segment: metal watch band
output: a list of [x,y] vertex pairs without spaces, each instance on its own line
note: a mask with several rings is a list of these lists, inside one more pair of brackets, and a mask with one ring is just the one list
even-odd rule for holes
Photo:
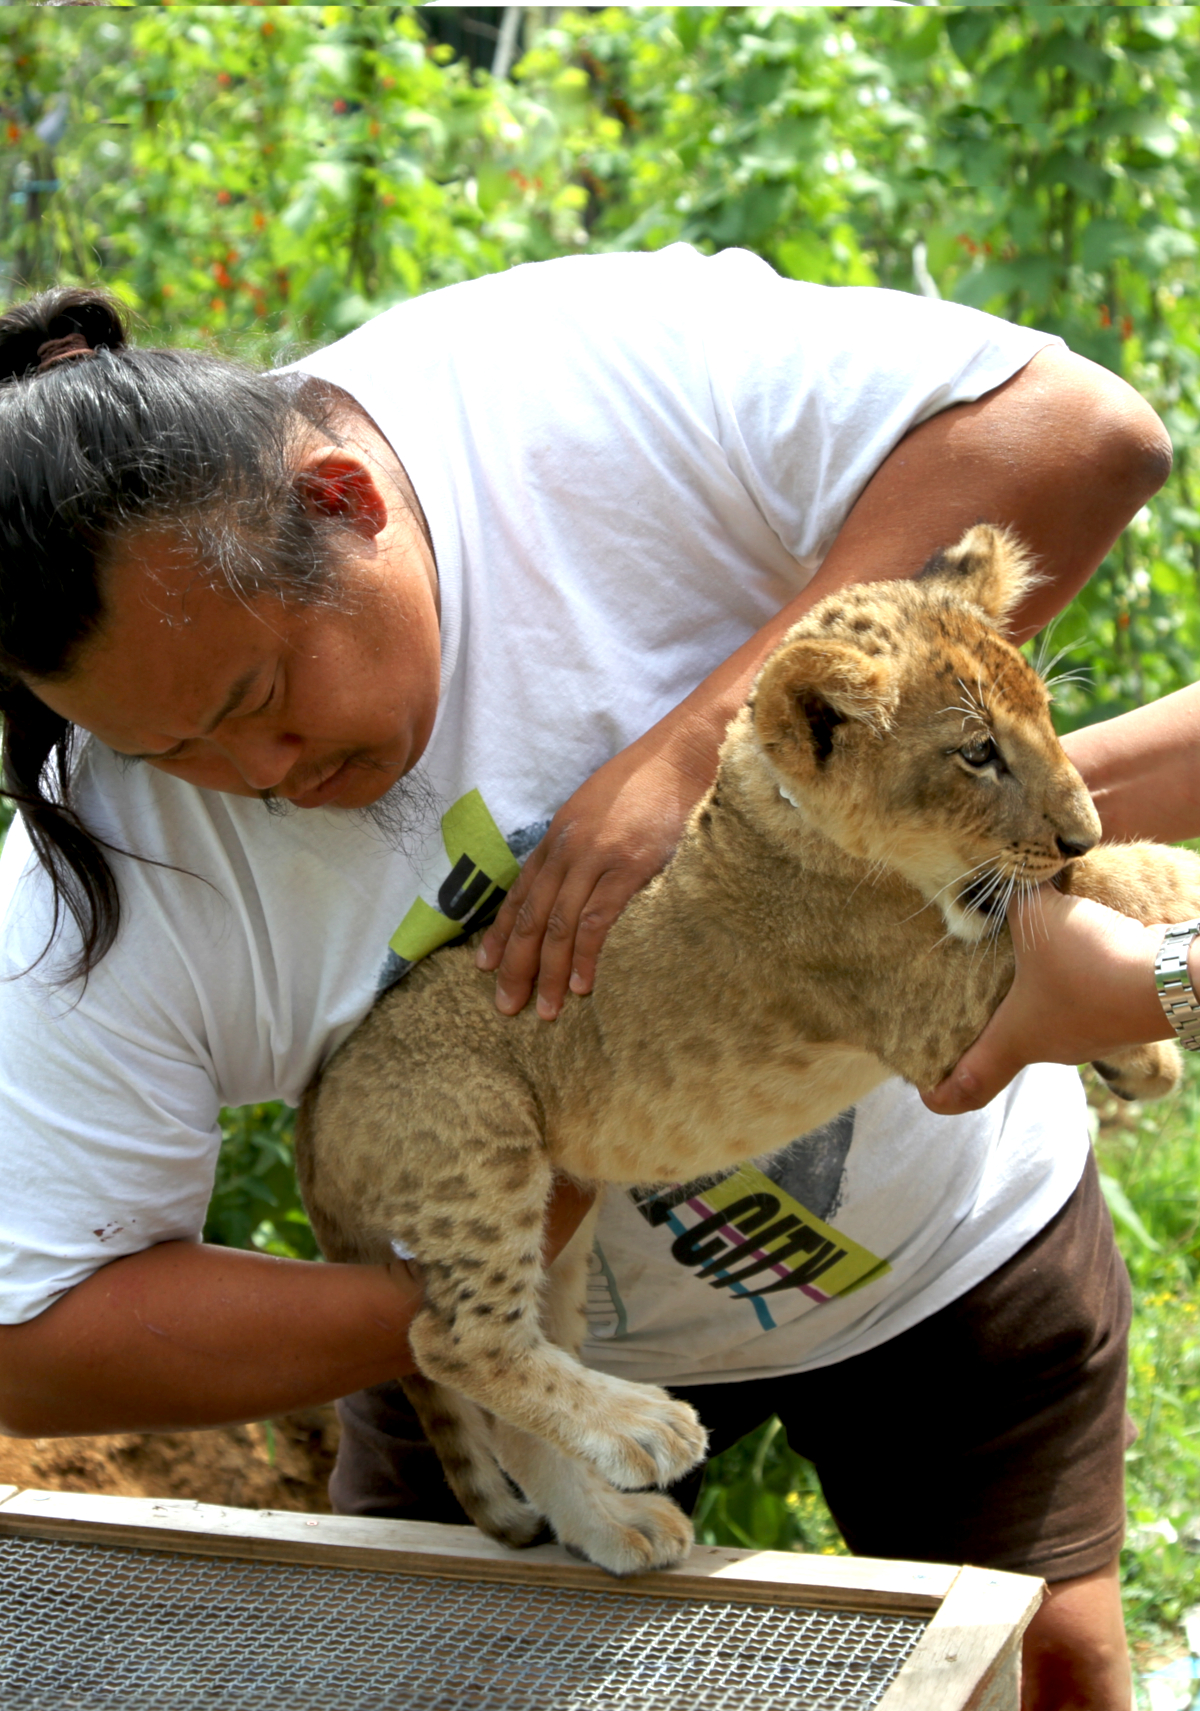
[[1200,1051],[1200,1001],[1192,987],[1188,972],[1188,954],[1192,941],[1200,931],[1200,919],[1169,926],[1156,956],[1155,969],[1156,987],[1164,1012],[1176,1032],[1180,1044],[1187,1050]]

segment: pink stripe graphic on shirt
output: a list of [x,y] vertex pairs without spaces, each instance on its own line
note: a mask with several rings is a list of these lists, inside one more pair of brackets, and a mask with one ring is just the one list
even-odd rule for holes
[[[766,1250],[752,1246],[742,1232],[730,1224],[721,1224],[717,1232],[733,1246],[741,1250],[734,1261],[731,1255],[731,1263],[740,1264],[742,1259],[747,1257],[747,1251],[757,1259],[768,1259],[768,1254]],[[684,1203],[703,1220],[719,1215],[718,1210],[710,1206],[699,1197],[693,1197]],[[826,1303],[833,1298],[814,1285],[800,1284],[798,1289],[819,1305]],[[780,1278],[791,1277],[791,1269],[783,1263],[771,1262],[770,1269]]]

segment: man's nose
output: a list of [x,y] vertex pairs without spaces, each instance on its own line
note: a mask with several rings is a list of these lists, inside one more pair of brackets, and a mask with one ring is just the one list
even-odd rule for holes
[[284,782],[299,757],[302,744],[301,737],[284,732],[252,731],[243,727],[240,731],[232,720],[210,735],[209,740],[231,763],[249,788],[256,791],[272,790]]

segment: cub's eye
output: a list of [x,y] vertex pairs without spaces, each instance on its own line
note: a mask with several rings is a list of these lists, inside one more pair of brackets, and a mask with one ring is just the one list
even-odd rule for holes
[[982,768],[999,760],[999,752],[993,740],[989,737],[975,739],[961,747],[957,752],[971,767]]

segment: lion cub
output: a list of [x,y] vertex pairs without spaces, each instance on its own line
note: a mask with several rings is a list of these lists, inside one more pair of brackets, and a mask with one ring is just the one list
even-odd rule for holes
[[[435,954],[381,1000],[305,1096],[296,1150],[305,1201],[324,1254],[336,1261],[382,1262],[402,1243],[424,1267],[425,1299],[410,1340],[423,1377],[407,1384],[459,1501],[484,1530],[513,1544],[528,1543],[548,1520],[562,1542],[617,1574],[672,1564],[687,1552],[692,1528],[673,1501],[648,1489],[677,1480],[704,1455],[705,1435],[693,1411],[658,1389],[590,1371],[578,1361],[590,1219],[544,1277],[539,1240],[554,1169],[588,1183],[661,1184],[694,1180],[779,1148],[849,1107],[890,1074],[933,1086],[977,1035],[1011,982],[1014,959],[1003,912],[1012,892],[1051,880],[1152,923],[1200,915],[1200,859],[1147,844],[1094,850],[1101,828],[1085,787],[1055,738],[1043,682],[997,630],[1028,584],[1026,559],[1013,538],[982,524],[929,564],[918,580],[858,586],[826,599],[788,633],[728,731],[715,784],[695,810],[670,866],[632,900],[607,938],[592,996],[570,999],[555,1026],[500,1015],[468,945]],[[1179,1073],[1173,1044],[1119,1053],[1098,1069],[1126,1097],[1163,1094]]]

